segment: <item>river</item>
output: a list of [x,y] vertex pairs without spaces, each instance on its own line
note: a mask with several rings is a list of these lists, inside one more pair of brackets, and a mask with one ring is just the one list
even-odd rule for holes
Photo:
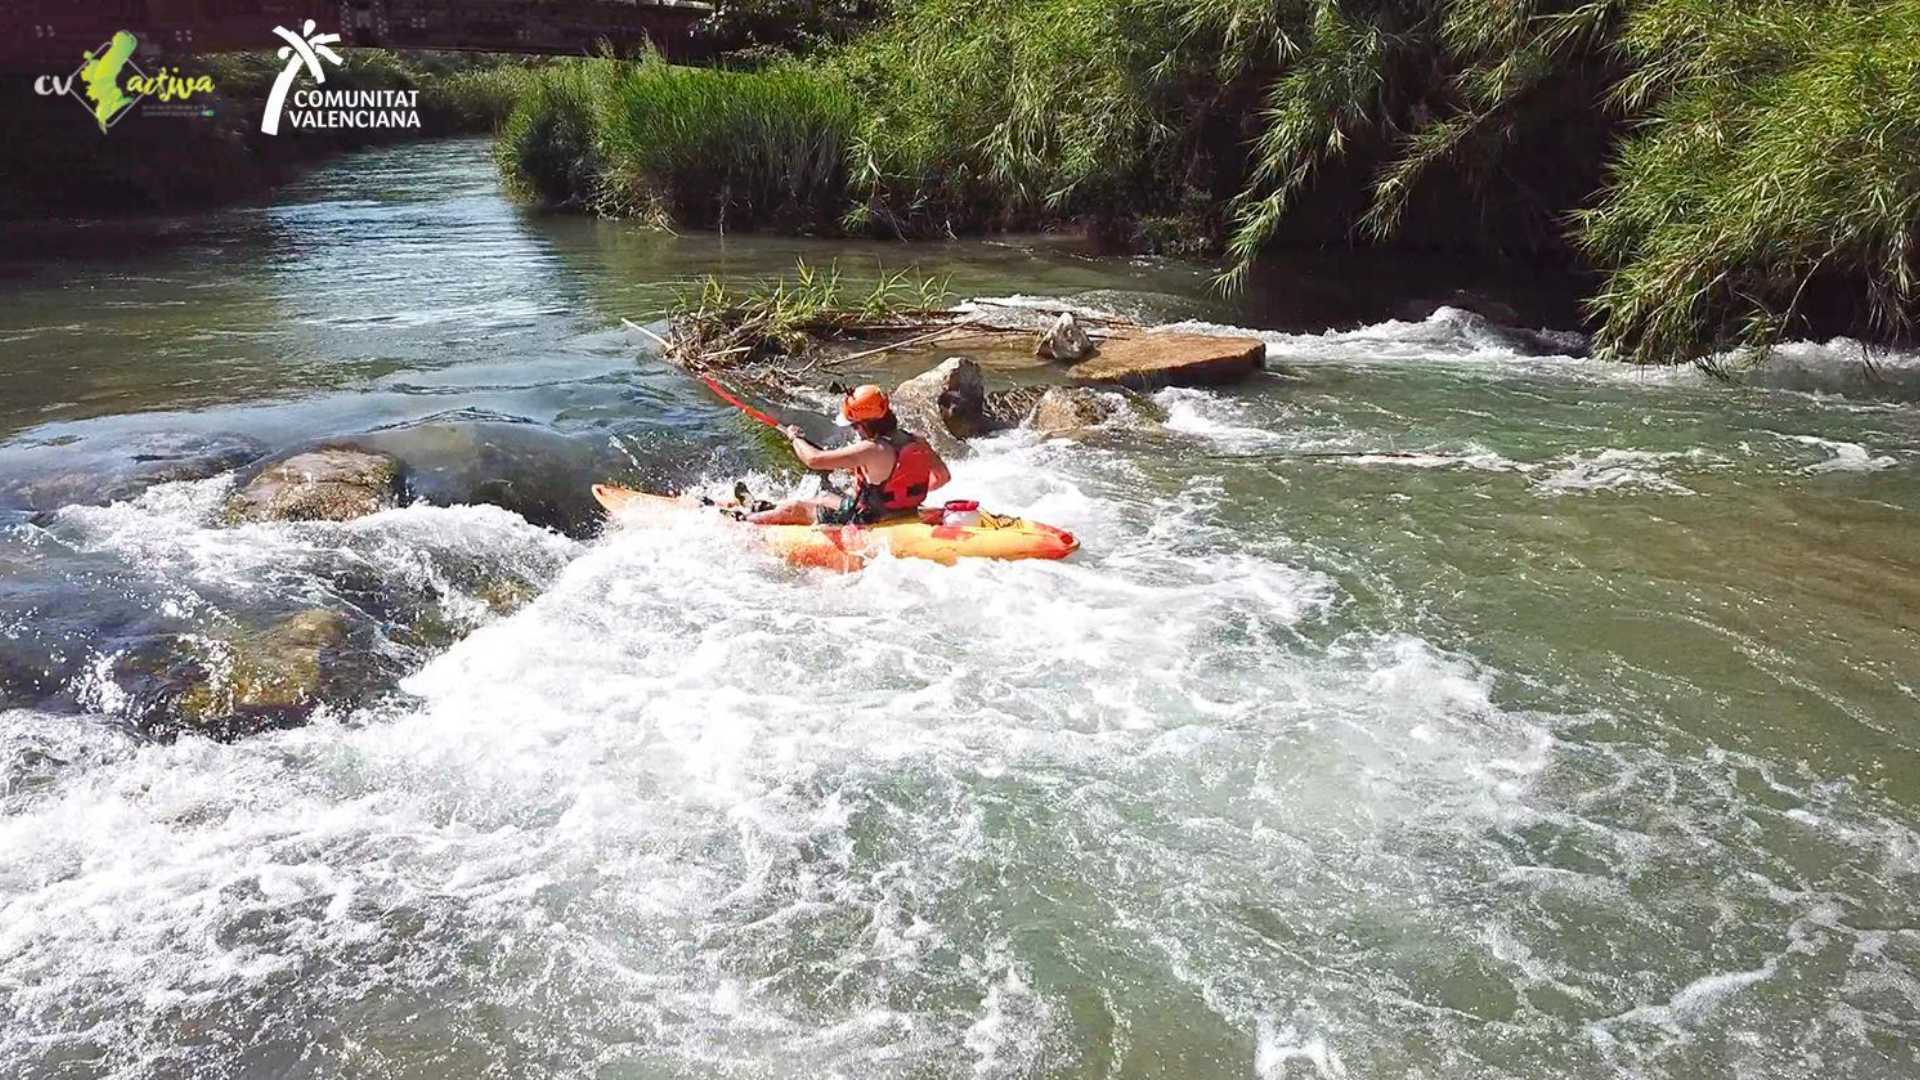
[[[1787,348],[1778,377],[1739,383],[1516,352],[1497,328],[1461,311],[1315,334],[1210,297],[1204,270],[1026,238],[905,247],[660,233],[513,208],[474,141],[391,147],[334,160],[264,203],[156,225],[134,245],[103,231],[75,257],[1,255],[0,552],[0,1070],[8,1077],[1914,1077],[1920,1063],[1920,410],[1862,382],[1845,342]],[[779,273],[799,258],[949,275],[958,296],[1044,298],[1204,328],[1250,326],[1268,341],[1268,373],[1233,389],[1162,391],[1166,424],[1046,442],[1019,430],[982,441],[955,469],[954,493],[1073,530],[1084,549],[1068,562],[940,566],[886,560],[844,579],[788,569],[708,528],[566,537],[494,506],[409,506],[346,524],[221,525],[230,472],[101,495],[134,460],[268,453],[313,438],[443,418],[517,424],[679,483],[767,468],[736,419],[619,325],[657,315],[691,278]],[[145,736],[133,660],[317,605],[347,612],[373,688],[299,726],[229,741]],[[496,610],[482,585],[505,577],[532,600]]]

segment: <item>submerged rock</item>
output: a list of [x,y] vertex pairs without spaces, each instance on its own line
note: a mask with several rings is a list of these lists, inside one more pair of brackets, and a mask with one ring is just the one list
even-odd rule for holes
[[1044,435],[1067,437],[1077,436],[1086,430],[1125,416],[1137,425],[1164,422],[1166,413],[1152,400],[1130,390],[1098,390],[1086,387],[1053,387],[1038,398],[1024,420],[1025,426]]
[[312,609],[285,618],[254,640],[241,657],[244,666],[236,669],[234,696],[236,704],[247,708],[286,709],[309,705],[317,699],[322,680],[324,653],[345,643],[347,626],[344,616],[324,609]]
[[1576,359],[1589,357],[1591,349],[1590,339],[1584,334],[1576,331],[1538,330],[1506,326],[1485,321],[1474,316],[1473,331],[1484,340],[1521,356],[1532,357],[1550,357],[1563,356]]
[[1523,347],[1530,355],[1543,356],[1564,356],[1575,359],[1585,359],[1592,355],[1592,338],[1581,331],[1544,329],[1516,331]]
[[900,384],[892,394],[893,408],[904,428],[927,439],[943,454],[959,452],[965,448],[961,440],[990,433],[997,428],[987,409],[987,396],[980,367],[975,361],[962,357],[950,357],[935,368]]
[[36,511],[55,510],[71,504],[103,504],[135,497],[148,488],[163,483],[205,479],[247,465],[263,456],[267,449],[255,440],[240,435],[181,432],[158,432],[141,435],[103,450],[92,450],[89,443],[73,446],[53,442],[18,455],[21,460],[0,461],[0,508]]
[[343,443],[391,456],[404,464],[406,497],[436,506],[493,505],[514,512],[533,524],[575,536],[591,535],[602,518],[591,494],[591,485],[625,461],[605,450],[605,438],[593,441],[569,437],[532,423],[506,418],[460,418],[434,419],[355,436]]
[[1394,304],[1390,313],[1393,318],[1409,322],[1424,322],[1445,307],[1472,313],[1492,322],[1510,327],[1519,325],[1523,320],[1518,310],[1511,304],[1482,292],[1456,288],[1436,297],[1430,296],[1405,299]]
[[988,391],[986,409],[990,423],[995,430],[1017,427],[1025,423],[1048,388],[1033,386],[1018,386]]
[[422,421],[365,433],[335,437],[300,450],[241,477],[241,488],[227,503],[229,521],[347,521],[412,501],[435,506],[494,505],[520,515],[531,523],[575,536],[589,535],[600,520],[589,489],[594,480],[625,461],[596,443],[565,436],[526,422],[509,419],[467,419]]
[[533,584],[514,578],[501,577],[487,580],[474,589],[474,596],[497,615],[508,615],[524,607],[539,595],[539,589]]
[[1485,302],[1468,294],[1456,293],[1444,303],[1414,302],[1399,305],[1398,315],[1411,323],[1438,320],[1450,323],[1472,344],[1504,348],[1522,356],[1535,357],[1565,356],[1578,359],[1591,356],[1591,338],[1579,330],[1532,329],[1519,325],[1521,317],[1511,306],[1494,302]]
[[321,701],[328,681],[330,663],[348,639],[345,616],[323,609],[311,609],[287,617],[260,634],[213,645],[196,666],[200,676],[173,700],[174,725],[218,736],[230,736],[303,721]]
[[228,519],[238,522],[279,521],[347,521],[398,505],[401,474],[401,464],[391,456],[341,446],[299,453],[267,467],[249,480],[227,503]]
[[1121,411],[1121,403],[1115,398],[1087,388],[1069,388],[1055,387],[1047,390],[1036,403],[1026,425],[1044,435],[1071,435],[1109,420]]
[[1095,351],[1092,341],[1071,312],[1061,312],[1046,332],[1041,335],[1035,347],[1035,355],[1043,359],[1072,363],[1084,359]]
[[1119,334],[1106,340],[1093,358],[1074,365],[1069,371],[1074,382],[1083,385],[1117,385],[1142,390],[1171,386],[1216,385],[1240,380],[1262,369],[1266,347],[1259,339],[1182,333]]

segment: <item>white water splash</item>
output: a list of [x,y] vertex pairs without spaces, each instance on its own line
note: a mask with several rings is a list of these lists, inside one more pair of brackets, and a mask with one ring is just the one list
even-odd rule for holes
[[1711,456],[1700,450],[1662,452],[1616,449],[1609,449],[1592,453],[1575,455],[1535,482],[1535,490],[1542,495],[1581,494],[1637,490],[1668,495],[1695,495],[1695,491],[1666,475],[1664,470],[1678,463],[1698,465],[1712,461]]
[[1263,1017],[1257,1029],[1254,1068],[1255,1075],[1263,1080],[1283,1080],[1292,1073],[1290,1064],[1297,1062],[1309,1067],[1313,1076],[1325,1080],[1343,1080],[1350,1075],[1339,1055],[1322,1035],[1304,1035],[1295,1024],[1277,1025],[1272,1019]]
[[1819,448],[1830,455],[1828,459],[1805,467],[1804,471],[1810,474],[1838,472],[1871,472],[1894,467],[1898,462],[1890,455],[1874,455],[1860,444],[1805,435],[1780,435],[1783,439],[1802,445]]
[[[964,467],[958,482],[998,506],[1073,527],[1098,555],[1078,563],[939,566],[886,560],[850,579],[786,569],[718,526],[616,534],[576,559],[529,609],[481,628],[405,683],[419,703],[225,745],[183,739],[65,774],[0,823],[0,944],[12,1017],[51,1024],[52,1042],[15,1023],[0,1041],[0,1058],[26,1068],[54,1046],[98,1056],[124,1073],[189,1067],[178,1024],[212,1025],[234,1002],[255,1002],[274,1022],[260,1052],[317,1053],[343,1071],[379,1070],[388,1053],[366,1042],[446,1023],[428,1001],[479,998],[539,1026],[468,1030],[468,1039],[522,1038],[519,1060],[567,1070],[584,1031],[612,1025],[638,1041],[591,1052],[634,1067],[751,1071],[772,1060],[809,1075],[874,1068],[1016,1076],[1079,1045],[1057,976],[1002,933],[1030,903],[1061,933],[1116,903],[1141,935],[1159,918],[1126,898],[1144,873],[1156,892],[1228,870],[1274,821],[1319,808],[1298,823],[1330,838],[1399,821],[1497,819],[1547,762],[1551,744],[1535,724],[1492,707],[1485,674],[1414,639],[1345,641],[1322,661],[1304,662],[1293,642],[1335,599],[1326,579],[1244,550],[1213,520],[1204,485],[1157,506],[1120,506],[1043,466],[1067,450],[1007,439]],[[384,1015],[353,1044],[330,1044],[310,1020],[370,994]],[[1228,863],[1175,857],[1187,830],[1211,819]],[[1053,843],[1086,844],[1117,828],[1115,853],[1056,862]],[[1134,806],[1164,803],[1176,816],[1144,831],[1119,824]],[[1227,1023],[1253,1025],[1253,1005],[1223,991]],[[1038,845],[1016,839],[1030,815],[1058,819]],[[72,1021],[94,1013],[125,1018],[112,1032]],[[1093,890],[1081,903],[1044,900],[1064,889]],[[1098,866],[1116,855],[1133,867],[1118,876]]]

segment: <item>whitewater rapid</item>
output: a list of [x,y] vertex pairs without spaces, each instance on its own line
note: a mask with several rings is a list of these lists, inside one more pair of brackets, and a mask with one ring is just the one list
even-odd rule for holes
[[[785,568],[714,522],[568,542],[495,510],[408,507],[346,525],[211,527],[222,480],[164,487],[129,505],[75,510],[89,541],[198,587],[233,587],[340,546],[427,581],[463,552],[508,551],[541,586],[531,605],[476,626],[374,705],[233,743],[142,744],[113,725],[107,696],[93,719],[0,713],[0,741],[17,765],[0,802],[0,1063],[9,1076],[495,1075],[978,1076],[1781,1075],[1909,1032],[1901,1001],[1920,1000],[1909,892],[1920,866],[1912,820],[1846,778],[1693,739],[1645,703],[1585,701],[1368,614],[1381,583],[1314,558],[1283,497],[1262,507],[1232,474],[1158,471],[1141,455],[1016,433],[991,440],[957,470],[956,489],[1077,533],[1084,555],[1066,563],[932,565],[886,559],[850,578]],[[1160,396],[1189,452],[1243,454],[1263,415],[1245,399],[1177,390]],[[1549,461],[1487,472],[1532,487],[1565,471]],[[1842,1073],[1886,1076],[1898,1054],[1883,1048]],[[1587,497],[1624,495],[1607,482],[1573,484]]]

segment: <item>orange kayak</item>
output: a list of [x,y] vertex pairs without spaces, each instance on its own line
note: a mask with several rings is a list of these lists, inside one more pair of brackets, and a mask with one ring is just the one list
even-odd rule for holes
[[[956,526],[925,523],[912,516],[866,526],[786,525],[740,525],[762,537],[768,548],[792,564],[848,572],[860,569],[868,559],[883,554],[951,565],[962,558],[1017,559],[1062,559],[1078,549],[1078,541],[1069,533],[1051,526],[1016,518],[983,515],[979,524]],[[594,498],[618,520],[628,523],[665,524],[694,514],[714,514],[714,508],[690,498],[652,494],[610,485],[594,485]]]

